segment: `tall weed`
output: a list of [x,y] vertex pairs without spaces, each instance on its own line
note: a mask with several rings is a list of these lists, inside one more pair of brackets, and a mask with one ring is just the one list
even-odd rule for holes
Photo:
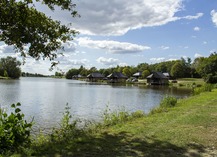
[[114,125],[121,124],[132,119],[137,118],[143,117],[145,115],[143,111],[138,111],[130,113],[131,112],[126,111],[123,109],[119,111],[115,111],[111,112],[111,110],[107,108],[104,112],[103,115],[103,121],[101,125],[106,126],[110,126]]
[[172,96],[167,96],[163,98],[160,103],[159,107],[155,108],[151,110],[150,114],[160,113],[163,112],[167,112],[168,110],[168,108],[174,107],[177,103],[177,98]]

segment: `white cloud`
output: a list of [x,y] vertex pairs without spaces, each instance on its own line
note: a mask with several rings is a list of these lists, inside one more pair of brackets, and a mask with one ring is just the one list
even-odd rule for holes
[[165,61],[175,61],[179,59],[176,58],[170,58]]
[[217,28],[217,12],[214,10],[212,10],[211,13],[212,22],[214,23]]
[[62,44],[62,45],[64,48],[64,52],[67,52],[65,53],[70,52],[75,52],[76,50],[76,48],[77,44],[73,41],[67,41],[67,42]]
[[192,20],[197,19],[203,16],[205,14],[202,13],[198,13],[194,16],[187,16],[179,18],[181,19],[185,19]]
[[111,58],[99,57],[96,61],[99,63],[106,65],[117,65],[119,61],[118,59]]
[[194,27],[194,31],[200,31],[200,27]]
[[206,45],[207,43],[207,41],[204,41],[203,44]]
[[165,60],[165,58],[163,57],[159,57],[161,58],[151,58],[150,61],[157,62],[161,62]]
[[161,46],[160,48],[163,50],[167,50],[171,47],[167,46]]
[[190,15],[182,17],[176,17],[175,14],[184,8],[182,4],[183,0],[136,0],[132,1],[120,0],[104,0],[99,2],[98,0],[84,0],[82,1],[77,1],[75,2],[77,6],[76,9],[81,16],[81,18],[72,18],[69,13],[58,10],[56,12],[52,12],[44,6],[39,5],[39,3],[36,4],[37,8],[42,11],[56,19],[65,22],[63,23],[71,22],[73,23],[72,28],[79,30],[81,34],[96,35],[107,35],[109,36],[122,35],[126,33],[130,30],[138,29],[143,27],[147,27],[158,26],[166,24],[170,22],[179,20],[183,19],[190,20],[197,19],[204,15],[203,13],[199,13],[194,16]]
[[1,45],[0,46],[0,53],[15,53],[14,47],[13,46],[9,46],[5,44]]
[[212,53],[216,52],[216,49],[212,49],[211,51],[210,49],[210,53]]
[[82,59],[80,60],[70,60],[70,62],[74,65],[85,65],[90,61],[87,59]]
[[128,66],[128,64],[126,63],[119,63],[119,66],[122,67]]
[[115,54],[124,54],[133,53],[142,52],[142,51],[151,49],[150,47],[146,46],[139,45],[126,42],[121,42],[109,40],[92,40],[89,38],[78,38],[77,40],[79,45],[82,46],[90,48],[98,49],[102,49]]
[[194,57],[197,58],[202,57],[202,55],[198,53],[195,53]]

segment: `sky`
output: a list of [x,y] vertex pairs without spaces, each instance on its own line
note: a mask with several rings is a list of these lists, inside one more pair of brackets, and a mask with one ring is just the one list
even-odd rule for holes
[[[49,71],[52,62],[45,60],[41,60],[37,61],[29,57],[26,58],[26,63],[21,66],[22,71],[27,72],[52,75],[57,71],[67,72],[70,68],[79,68],[81,65],[87,68],[96,67],[97,69],[121,66],[136,66],[141,63],[145,63],[152,64],[164,61],[176,60],[182,57],[186,58],[189,57],[193,60],[198,57],[207,57],[212,53],[217,51],[217,0],[136,0],[132,1],[120,0],[74,0],[73,2],[77,4],[76,9],[81,17],[72,18],[68,12],[56,8],[55,12],[50,11],[47,7],[38,3],[35,4],[36,8],[56,20],[60,20],[63,24],[72,23],[71,28],[79,31],[79,34],[71,41],[64,43],[65,51],[63,52],[64,56],[59,56],[56,60],[59,64],[53,71]],[[8,46],[1,42],[0,45],[0,57],[11,56],[16,57],[21,60],[20,55],[14,52],[13,47]]]

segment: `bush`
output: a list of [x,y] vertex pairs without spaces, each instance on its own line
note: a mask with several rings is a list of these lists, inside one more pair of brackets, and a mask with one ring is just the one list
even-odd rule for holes
[[174,107],[175,106],[177,102],[177,98],[171,96],[167,96],[164,98],[163,99],[160,103],[160,107],[166,107],[164,108],[170,107]]
[[206,84],[208,83],[205,84],[202,86],[198,88],[194,88],[193,90],[193,94],[196,95],[197,95],[203,92],[211,92],[212,90],[215,86],[211,84]]
[[160,106],[151,110],[150,113],[151,114],[166,112],[168,111],[168,108],[173,107],[177,104],[177,98],[176,98],[172,96],[167,96],[163,98],[160,103]]
[[22,114],[20,108],[18,107],[22,105],[19,103],[15,104],[17,105],[13,104],[11,106],[14,110],[15,111],[10,113],[12,114],[8,115],[3,109],[0,109],[0,154],[11,151],[12,152],[19,149],[19,146],[24,146],[30,143],[30,132],[33,122],[27,123],[26,119],[25,121],[24,118],[24,114]]

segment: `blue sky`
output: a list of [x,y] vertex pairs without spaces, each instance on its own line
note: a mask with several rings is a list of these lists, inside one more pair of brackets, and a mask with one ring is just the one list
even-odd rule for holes
[[[217,51],[217,0],[211,0],[136,0],[132,1],[120,0],[105,0],[101,1],[95,0],[79,0],[74,1],[77,5],[77,10],[81,16],[80,18],[71,18],[69,13],[60,11],[58,8],[55,12],[51,12],[46,6],[36,3],[37,8],[48,16],[52,16],[54,19],[61,20],[63,24],[70,22],[72,23],[72,29],[79,30],[80,34],[72,41],[65,44],[65,49],[64,56],[61,56],[56,60],[60,62],[57,69],[51,72],[49,71],[50,61],[36,61],[30,58],[26,58],[26,64],[22,66],[22,70],[26,72],[51,74],[60,69],[66,72],[71,68],[77,68],[82,65],[87,68],[94,67],[99,69],[113,67],[118,65],[123,66],[134,66],[145,62],[150,64],[164,61],[180,59],[182,57],[189,57],[193,60],[197,57],[204,56],[208,56],[213,52]],[[0,43],[0,58],[9,55],[20,58],[19,54],[15,54],[12,47],[8,47],[4,43]]]

